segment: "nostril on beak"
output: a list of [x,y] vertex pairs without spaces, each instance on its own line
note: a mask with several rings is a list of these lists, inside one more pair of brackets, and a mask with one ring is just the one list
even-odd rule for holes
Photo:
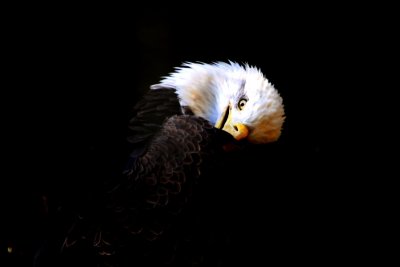
[[235,124],[233,127],[235,131],[238,131],[238,128]]

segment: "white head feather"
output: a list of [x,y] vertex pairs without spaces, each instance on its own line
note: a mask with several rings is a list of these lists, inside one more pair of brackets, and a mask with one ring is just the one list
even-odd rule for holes
[[[229,63],[221,62],[216,62],[212,64],[198,63],[185,63],[168,76],[163,78],[159,84],[152,85],[150,89],[169,88],[175,88],[179,97],[181,105],[189,107],[194,114],[208,120],[214,125],[229,104],[231,105],[232,119],[234,122],[241,123],[247,126],[250,130],[248,140],[253,143],[266,143],[275,141],[279,138],[284,120],[284,110],[281,97],[277,91],[258,69],[247,64],[243,65],[230,61]],[[247,100],[246,105],[241,109],[238,108],[238,104],[241,99]]]

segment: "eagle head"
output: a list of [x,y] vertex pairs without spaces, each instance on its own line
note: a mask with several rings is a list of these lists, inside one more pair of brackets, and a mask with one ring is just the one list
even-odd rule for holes
[[229,133],[237,140],[247,139],[251,143],[261,144],[275,141],[279,138],[285,117],[282,98],[274,87],[264,76],[258,68],[245,64],[243,65],[230,61],[228,63],[222,62],[216,62],[211,64],[186,62],[181,67],[177,67],[169,76],[163,77],[159,84],[152,85],[150,89],[171,88],[176,90],[183,110],[189,110],[194,114],[208,120],[216,127],[224,130]]

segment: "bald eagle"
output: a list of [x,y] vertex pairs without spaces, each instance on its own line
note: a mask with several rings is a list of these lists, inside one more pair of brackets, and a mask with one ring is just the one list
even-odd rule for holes
[[229,257],[229,234],[225,233],[229,226],[229,215],[230,195],[227,184],[232,177],[225,169],[231,162],[225,160],[230,154],[241,155],[234,149],[246,144],[264,144],[276,141],[280,136],[285,116],[281,95],[256,67],[231,61],[210,63],[185,63],[153,85],[133,109],[135,114],[129,123],[130,134],[128,140],[130,152],[125,168],[119,176],[110,178],[92,200],[92,204],[83,212],[75,212],[76,216],[69,225],[63,228],[66,232],[61,243],[57,266],[75,265],[79,263],[90,266],[223,266],[224,258]]

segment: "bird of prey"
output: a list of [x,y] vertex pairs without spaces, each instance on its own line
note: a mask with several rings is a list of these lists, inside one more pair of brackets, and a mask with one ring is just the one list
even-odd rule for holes
[[282,99],[279,93],[258,68],[250,65],[230,61],[209,63],[197,62],[186,62],[152,86],[135,107],[133,117],[129,123],[130,134],[127,140],[131,151],[124,169],[118,177],[110,177],[86,212],[79,213],[65,231],[57,261],[60,266],[83,264],[87,266],[224,266],[224,259],[229,256],[229,234],[225,233],[229,226],[228,206],[233,195],[227,184],[232,177],[233,166],[227,160],[231,155],[240,156],[240,146],[248,144],[263,144],[275,142],[280,136],[285,117]]

